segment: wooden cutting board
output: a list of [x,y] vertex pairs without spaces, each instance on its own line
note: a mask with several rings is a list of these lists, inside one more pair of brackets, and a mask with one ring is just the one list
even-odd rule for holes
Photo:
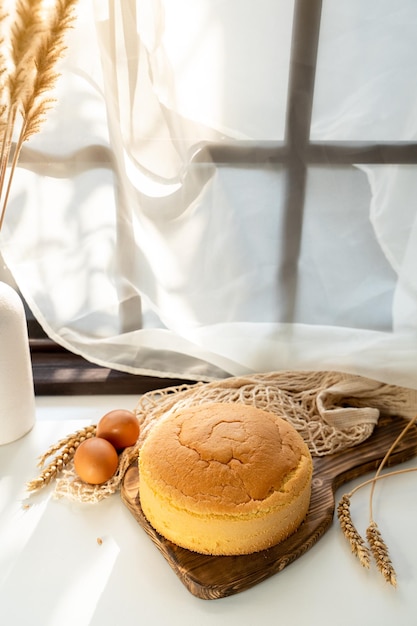
[[[269,549],[253,554],[241,556],[208,556],[192,552],[175,545],[159,535],[150,525],[142,513],[138,488],[139,480],[137,463],[132,463],[124,477],[121,490],[121,497],[140,525],[147,533],[183,583],[192,594],[203,599],[214,599],[228,596],[245,590],[280,571],[311,548],[325,533],[333,523],[335,508],[335,493],[340,485],[365,473],[376,469],[388,450],[407,422],[401,418],[381,418],[371,437],[363,443],[340,453],[319,458],[314,458],[314,466],[311,501],[308,513],[305,520],[296,533],[283,542]],[[417,427],[412,427],[390,456],[387,466],[401,463],[417,455]]]

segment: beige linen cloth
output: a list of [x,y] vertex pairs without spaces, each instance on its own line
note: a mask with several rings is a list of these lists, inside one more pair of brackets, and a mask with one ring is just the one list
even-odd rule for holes
[[141,425],[141,432],[137,445],[124,451],[121,456],[118,472],[110,481],[100,486],[88,486],[77,479],[71,464],[56,484],[55,495],[81,501],[95,502],[117,491],[129,465],[137,457],[140,447],[154,425],[161,419],[178,410],[208,402],[239,402],[274,412],[283,417],[293,425],[306,442],[313,456],[322,456],[335,453],[359,444],[370,436],[381,415],[397,416],[411,419],[417,411],[417,391],[383,383],[363,377],[331,371],[317,372],[297,372],[292,371],[258,374],[242,377],[234,377],[210,383],[200,383],[148,392],[141,397],[136,408],[136,413]]

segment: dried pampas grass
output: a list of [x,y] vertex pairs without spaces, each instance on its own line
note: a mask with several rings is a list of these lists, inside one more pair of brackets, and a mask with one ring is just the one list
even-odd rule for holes
[[12,12],[7,12],[4,7],[4,3],[0,1],[0,124],[1,142],[0,165],[0,231],[3,224],[13,178],[23,143],[39,131],[48,111],[55,101],[50,95],[56,84],[59,74],[56,68],[65,51],[65,37],[75,21],[75,7],[78,0],[58,0],[46,3],[42,0],[17,0],[13,3]]

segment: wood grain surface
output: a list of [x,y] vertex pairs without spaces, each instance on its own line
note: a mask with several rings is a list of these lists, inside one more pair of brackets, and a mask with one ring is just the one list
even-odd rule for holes
[[[280,571],[311,548],[325,533],[333,523],[335,508],[335,492],[340,485],[365,473],[376,469],[387,451],[407,422],[401,418],[381,418],[371,437],[363,443],[340,453],[319,458],[314,458],[314,467],[310,507],[305,520],[296,532],[285,541],[269,549],[253,554],[241,556],[208,556],[192,552],[175,545],[159,535],[150,525],[142,513],[138,488],[139,480],[137,462],[132,464],[125,475],[121,491],[121,498],[140,525],[146,532],[166,559],[181,581],[193,595],[203,599],[214,599],[228,596],[245,590]],[[417,455],[417,427],[412,427],[390,456],[387,467],[403,462]]]

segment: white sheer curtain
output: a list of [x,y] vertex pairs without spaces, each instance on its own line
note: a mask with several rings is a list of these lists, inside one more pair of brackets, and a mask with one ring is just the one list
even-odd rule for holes
[[[298,261],[285,280],[286,165],[255,158],[251,164],[220,164],[197,158],[207,143],[247,145],[285,140],[294,2],[287,0],[139,0],[81,2],[79,21],[71,38],[55,109],[41,133],[32,139],[23,153],[0,242],[3,255],[38,320],[53,339],[90,360],[129,372],[207,380],[231,375],[280,370],[339,370],[417,389],[417,234],[416,230],[417,165],[309,165]],[[412,0],[324,0],[323,5],[310,138],[315,141],[415,141],[417,117],[417,4]],[[296,295],[290,319],[284,305],[289,287]]]

